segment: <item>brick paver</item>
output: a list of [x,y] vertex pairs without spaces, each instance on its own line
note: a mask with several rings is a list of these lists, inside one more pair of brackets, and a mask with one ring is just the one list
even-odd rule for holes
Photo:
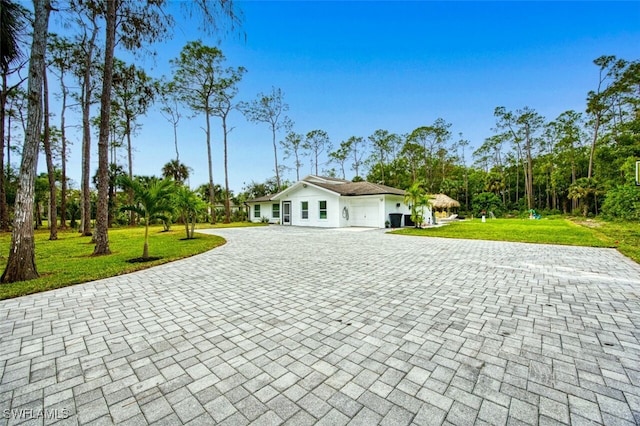
[[614,250],[396,236],[376,230],[358,231],[273,227],[208,231],[224,236],[229,243],[208,253],[136,273],[0,302],[0,424],[292,424],[496,424],[640,424],[640,267]]

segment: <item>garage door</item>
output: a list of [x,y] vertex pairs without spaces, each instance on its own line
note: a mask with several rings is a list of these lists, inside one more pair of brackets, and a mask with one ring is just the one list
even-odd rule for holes
[[371,227],[378,227],[380,223],[379,212],[379,203],[376,199],[372,201],[359,201],[351,204],[350,226]]

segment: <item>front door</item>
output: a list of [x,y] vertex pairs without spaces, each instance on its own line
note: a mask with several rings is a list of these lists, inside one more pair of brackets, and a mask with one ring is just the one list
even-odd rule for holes
[[289,201],[284,201],[282,204],[283,213],[282,218],[283,216],[283,225],[291,225],[291,202]]

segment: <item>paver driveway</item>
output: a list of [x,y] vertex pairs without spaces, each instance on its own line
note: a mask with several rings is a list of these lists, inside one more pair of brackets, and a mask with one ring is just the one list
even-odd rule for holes
[[192,258],[129,275],[0,302],[0,405],[3,423],[13,424],[38,416],[32,423],[85,424],[366,424],[537,424],[580,423],[629,424],[640,423],[640,267],[613,250],[394,236],[374,229],[362,232],[274,227],[215,230],[229,240],[225,246]]

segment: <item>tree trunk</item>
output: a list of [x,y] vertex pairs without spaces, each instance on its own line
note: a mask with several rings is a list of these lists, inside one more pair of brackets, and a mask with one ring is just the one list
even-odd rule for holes
[[178,144],[177,127],[177,123],[173,123],[174,140],[174,144],[176,153],[176,162],[179,163],[179,155]]
[[465,204],[466,210],[469,210],[469,194],[468,181],[468,177],[466,169],[466,164],[465,167],[464,181],[465,189]]
[[66,153],[67,149],[66,142],[65,119],[67,88],[64,85],[62,74],[61,75],[62,99],[60,122],[61,129],[61,192],[60,215],[60,229],[67,229],[66,218],[66,204],[67,188],[66,165]]
[[519,159],[517,159],[516,162],[516,168],[515,166],[516,174],[516,184],[515,199],[516,205],[519,205],[519,197],[520,199],[519,192],[519,180],[520,182],[519,175]]
[[533,184],[532,161],[529,153],[528,157],[527,166],[527,188],[528,190],[527,201],[529,209],[533,208],[534,203]]
[[96,228],[94,256],[110,254],[108,233],[109,167],[109,141],[111,97],[116,28],[116,13],[119,0],[107,1],[106,26],[106,38],[104,58],[103,83],[101,97],[100,128],[98,146],[98,194],[96,220]]
[[352,146],[353,146],[354,161],[353,166],[355,172],[355,176],[359,176],[359,164],[357,152],[357,142],[354,142]]
[[108,228],[113,228],[113,222],[115,218],[116,196],[116,189],[110,178],[109,190],[108,203],[109,208],[108,211]]
[[275,124],[272,124],[272,142],[274,151],[275,169],[276,176],[277,192],[280,192],[281,184],[278,162],[277,152],[276,135],[276,131]]
[[42,204],[39,200],[36,204],[36,216],[35,214],[36,219],[35,230],[39,229],[42,225]]
[[[227,133],[226,117],[223,117],[222,120],[223,132],[224,154],[224,162],[225,184],[225,188],[226,192],[225,197],[225,223],[231,223],[230,200],[229,184],[228,175],[228,160],[227,137]],[[276,168],[277,166],[277,158],[276,160]],[[279,190],[279,182],[278,184],[278,192]],[[277,171],[275,176],[278,176]],[[275,132],[274,137],[275,139]]]
[[531,144],[532,144],[530,130],[528,126],[526,128],[526,143],[525,147],[526,153],[526,164],[525,183],[527,203],[528,209],[534,208],[534,196],[532,163]]
[[528,162],[524,161],[523,160],[522,166],[523,164],[523,174],[524,184],[525,194],[524,194],[527,204],[527,208],[529,209],[533,208],[531,206],[529,192],[529,187],[528,166]]
[[[384,157],[384,153],[382,149],[380,151],[380,159],[381,177],[383,186],[385,184],[384,167],[384,163],[383,159]],[[415,172],[414,175],[413,181],[415,182]]]
[[211,223],[214,224],[216,223],[215,198],[214,190],[213,175],[213,169],[211,149],[211,142],[210,137],[211,133],[210,124],[210,117],[209,108],[207,105],[205,115],[206,113],[206,137],[208,160],[209,186],[209,199],[211,211]]
[[42,122],[42,89],[48,26],[50,7],[49,0],[34,0],[34,11],[33,38],[30,55],[28,85],[28,117],[15,205],[15,216],[10,251],[6,267],[0,281],[4,283],[33,279],[39,277],[35,261],[35,245],[33,225],[33,214],[35,187],[35,179]]
[[601,118],[599,112],[596,117],[596,121],[594,130],[594,134],[591,146],[589,161],[587,178],[591,178],[593,174],[593,167],[595,154],[595,150],[598,136]]
[[190,238],[189,229],[189,224],[190,226],[189,219],[189,215],[185,215],[184,213],[181,213],[180,218],[183,224],[185,225],[186,237],[188,239]]
[[47,73],[46,63],[43,68],[43,97],[44,119],[44,128],[43,143],[45,154],[47,168],[49,188],[49,225],[50,235],[49,240],[57,240],[57,197],[55,172],[55,168],[53,162],[53,157],[51,145],[50,134],[49,105],[49,97]]
[[429,193],[432,193],[431,188],[431,180],[429,174],[429,159],[427,155],[427,149],[425,145],[423,144],[422,146],[425,154],[424,157],[424,182],[428,185],[428,189]]
[[145,231],[144,238],[143,253],[142,258],[145,259],[149,258],[148,239],[149,223],[150,219],[149,217],[145,217]]
[[89,76],[85,74],[85,83],[86,85],[83,89],[84,93],[83,108],[83,130],[82,153],[82,167],[81,190],[81,234],[84,236],[91,236],[91,211],[90,188],[90,160],[91,142],[90,115],[89,106],[90,100]]
[[[133,179],[132,152],[132,147],[130,129],[130,123],[128,119],[126,125],[127,144],[128,166],[128,175],[130,179]],[[129,215],[129,226],[135,226],[136,222],[136,217],[134,212],[130,210]],[[128,201],[129,205],[133,205],[134,201],[134,194],[132,189],[128,189]]]
[[83,131],[82,154],[82,172],[81,191],[82,195],[81,208],[81,232],[83,236],[91,236],[91,209],[90,176],[90,159],[91,146],[90,108],[92,92],[91,81],[91,70],[95,41],[97,35],[98,27],[94,25],[90,39],[88,43],[88,50],[85,60],[85,68],[83,78],[83,96],[82,115]]
[[0,91],[0,231],[10,231],[10,226],[9,211],[6,196],[6,194],[4,160],[5,138],[5,126],[6,106],[8,90],[6,73],[2,72],[2,87]]
[[[577,177],[575,159],[574,155],[573,146],[572,147],[571,164],[572,172],[572,176],[571,185],[575,184]],[[571,211],[573,212],[577,207],[577,200],[573,199],[571,201]]]

